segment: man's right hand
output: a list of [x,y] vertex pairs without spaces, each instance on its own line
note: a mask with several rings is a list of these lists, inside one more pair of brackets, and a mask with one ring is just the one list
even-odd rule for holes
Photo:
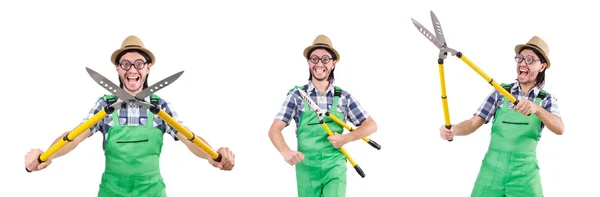
[[300,152],[295,151],[291,150],[290,150],[283,153],[282,154],[284,158],[287,163],[293,166],[294,165],[300,162],[304,159],[304,155]]
[[440,135],[442,139],[447,140],[452,140],[454,138],[455,134],[454,125],[453,126],[452,124],[450,129],[447,129],[445,125],[442,125],[440,129]]
[[38,160],[39,156],[43,153],[43,151],[39,149],[31,149],[25,156],[25,164],[26,168],[30,171],[37,171],[45,169],[45,168],[51,164],[52,160],[50,159],[40,164]]

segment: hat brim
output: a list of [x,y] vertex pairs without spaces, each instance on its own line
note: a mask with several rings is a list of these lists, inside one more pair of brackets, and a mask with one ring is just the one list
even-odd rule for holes
[[334,53],[336,57],[336,61],[338,61],[339,63],[340,57],[338,51],[333,48],[329,46],[323,45],[313,45],[306,47],[303,53],[305,58],[307,58],[309,52],[314,49],[317,48],[325,48],[330,50]]
[[147,54],[151,59],[151,62],[153,66],[156,60],[154,54],[149,50],[145,48],[137,47],[124,47],[126,48],[122,48],[118,49],[112,53],[111,57],[111,61],[113,64],[117,64],[117,56],[124,51],[129,50],[138,50],[143,52]]
[[534,49],[538,51],[543,56],[546,61],[547,67],[546,65],[546,69],[550,68],[551,63],[550,62],[549,58],[547,57],[546,53],[542,52],[544,51],[538,47],[534,45],[526,44],[520,44],[515,46],[515,54],[519,54],[522,48],[527,47],[529,47]]

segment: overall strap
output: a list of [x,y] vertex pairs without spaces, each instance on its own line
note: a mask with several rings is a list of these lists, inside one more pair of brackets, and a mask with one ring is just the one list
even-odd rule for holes
[[[508,92],[510,93],[508,94],[512,94],[510,88],[510,84],[502,83],[501,86]],[[503,103],[502,108],[508,108],[508,100],[507,98],[503,98]]]
[[[151,127],[151,129],[154,125],[154,113],[153,113],[149,110],[147,110],[147,116],[148,116],[146,124],[147,127]],[[151,104],[158,108],[159,96],[154,94],[152,94],[151,97]]]
[[340,87],[336,86],[334,87],[335,89],[334,98],[332,104],[331,111],[336,111],[337,109],[338,104],[339,100],[339,97],[341,97],[342,89]]
[[[307,93],[307,97],[308,95],[310,99],[310,94],[309,96],[307,92],[308,85],[303,85],[305,86],[296,86],[288,92],[288,96],[290,93],[294,93],[292,92],[297,89],[301,89],[305,91]],[[304,111],[309,112],[307,111],[311,111],[311,110],[308,104],[302,99],[301,98],[303,105]]]
[[541,100],[543,100],[548,94],[549,93],[544,90],[540,90],[540,91],[537,96],[535,102],[538,106],[539,104],[540,106]]
[[[534,103],[538,105],[540,105],[542,99],[543,99],[549,94],[548,92],[544,90],[540,90],[540,91],[535,99]],[[503,88],[509,92],[510,94],[510,85],[508,84],[503,84],[505,83],[501,84]],[[505,97],[505,99],[503,99],[503,108],[506,108],[508,105],[508,101]]]
[[104,98],[106,100],[107,104],[107,105],[111,105],[115,103],[117,99],[116,98],[114,95],[109,94],[105,94],[105,95],[101,97]]
[[[111,105],[115,103],[117,100],[117,98],[113,95],[109,94],[105,94],[102,98],[104,98],[106,101],[107,105]],[[120,126],[119,117],[118,119],[119,110],[114,110],[114,112],[110,115],[112,115],[113,123],[113,127],[118,127]]]

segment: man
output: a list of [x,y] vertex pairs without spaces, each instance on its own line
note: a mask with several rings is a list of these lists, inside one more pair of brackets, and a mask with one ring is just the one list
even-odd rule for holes
[[[293,90],[289,92],[269,131],[269,137],[272,143],[282,155],[286,162],[292,165],[296,165],[296,178],[299,197],[313,197],[317,196],[332,197],[344,197],[346,190],[346,159],[339,149],[345,144],[370,135],[378,129],[374,120],[351,94],[334,85],[334,72],[336,64],[341,57],[326,35],[318,35],[312,45],[305,48],[303,56],[308,60],[309,78],[308,84],[301,87],[321,109],[328,110],[342,121],[347,120],[359,128],[354,131],[346,134],[342,134],[344,130],[341,126],[326,116],[324,120],[335,135],[330,137],[319,123],[316,113],[303,101],[298,91]],[[296,122],[296,128],[298,151],[291,150],[283,138],[282,131],[289,124],[292,119]]]
[[[58,151],[44,163],[40,164],[37,159],[43,152],[39,149],[32,149],[25,157],[26,168],[31,171],[38,171],[46,168],[55,159],[70,152],[80,143],[98,131],[103,135],[103,148],[105,153],[106,161],[98,196],[166,196],[165,188],[159,167],[159,159],[162,147],[164,133],[171,135],[175,141],[186,138],[148,110],[142,110],[140,106],[128,104],[126,108],[115,111],[77,137]],[[134,96],[148,86],[147,79],[150,69],[156,60],[154,54],[144,46],[143,42],[137,36],[129,36],[123,42],[121,47],[112,54],[110,61],[114,64],[120,80],[120,87],[130,94]],[[218,163],[214,161],[198,147],[188,140],[181,140],[193,154],[208,161],[212,165],[217,168],[228,171],[234,167],[234,155],[227,147],[221,147],[216,151],[222,155],[222,160]],[[181,124],[176,113],[168,102],[155,95],[152,100],[157,103],[159,107]],[[110,98],[104,97],[98,100],[84,122],[102,109]],[[56,139],[55,143],[61,139],[67,132]],[[145,101],[151,102],[150,95]]]
[[549,48],[545,41],[535,35],[525,44],[515,45],[517,81],[510,84],[501,84],[520,102],[515,106],[497,91],[493,91],[485,100],[473,117],[447,129],[443,125],[440,129],[441,138],[448,140],[456,136],[464,136],[472,133],[484,124],[488,123],[493,118],[490,145],[482,163],[479,173],[473,188],[471,196],[523,196],[534,197],[543,195],[536,154],[536,149],[542,130],[546,127],[557,135],[563,135],[564,127],[560,116],[556,97],[542,89],[545,81],[545,72],[551,65],[548,56]]

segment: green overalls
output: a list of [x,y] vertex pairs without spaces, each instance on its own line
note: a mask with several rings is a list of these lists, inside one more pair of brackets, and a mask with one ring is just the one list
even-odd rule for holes
[[[472,192],[471,197],[501,197],[505,196],[510,197],[542,197],[543,195],[541,182],[536,154],[536,149],[540,136],[542,122],[534,113],[529,116],[523,115],[517,111],[508,108],[508,99],[504,98],[502,106],[496,112],[493,123],[489,148],[484,158]],[[547,93],[542,90],[536,98],[535,102],[538,106],[541,100]],[[506,89],[510,86],[506,84],[502,84]]]
[[[113,127],[109,129],[105,147],[105,170],[102,176],[102,180],[98,194],[99,197],[136,197],[140,196],[151,197],[162,197],[166,196],[165,185],[161,176],[159,166],[159,159],[163,143],[163,134],[160,129],[153,127],[154,114],[147,110],[148,116],[147,122],[145,126],[121,126],[118,116],[118,109],[112,113],[113,119]],[[152,102],[157,103],[158,97],[152,94]]]
[[[295,165],[298,191],[298,197],[344,197],[346,190],[346,165],[347,159],[342,153],[329,142],[327,133],[320,123],[316,114],[303,100],[304,111],[299,118],[297,138],[298,151],[304,154],[304,160]],[[344,115],[337,110],[338,100],[341,93],[341,88],[335,87],[335,94],[330,113],[341,120],[344,120]],[[344,128],[328,117],[324,117],[324,121],[332,131],[342,134]]]

